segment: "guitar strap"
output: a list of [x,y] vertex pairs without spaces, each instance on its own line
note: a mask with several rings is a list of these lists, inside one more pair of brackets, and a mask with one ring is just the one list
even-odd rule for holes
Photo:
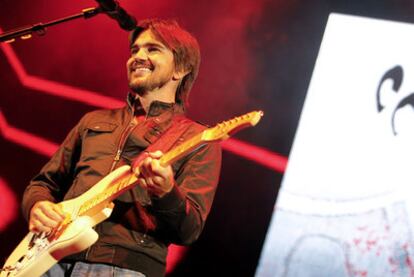
[[157,150],[161,150],[164,154],[179,142],[177,141],[184,135],[191,125],[191,121],[183,116],[179,116],[174,118],[171,125],[154,143],[147,147],[146,152],[153,152]]
[[132,167],[136,166],[140,162],[147,157],[147,152],[154,152],[158,150],[162,151],[164,153],[168,152],[171,148],[177,144],[179,140],[191,126],[191,121],[183,116],[178,116],[172,120],[171,124],[163,134],[154,142],[146,148],[145,152],[141,153],[132,163]]

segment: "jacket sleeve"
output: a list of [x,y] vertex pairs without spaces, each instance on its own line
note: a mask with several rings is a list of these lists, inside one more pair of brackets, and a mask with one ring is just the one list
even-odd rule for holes
[[34,204],[39,201],[46,200],[56,203],[62,201],[64,195],[73,180],[75,166],[79,158],[80,148],[81,143],[78,124],[72,129],[58,149],[57,151],[41,170],[31,181],[23,193],[22,208],[23,214],[27,221],[29,219],[30,211]]
[[211,208],[218,183],[221,165],[221,146],[217,143],[212,143],[204,146],[190,156],[184,163],[176,174],[175,179],[176,183],[172,191],[160,198],[152,198],[154,212],[159,220],[170,231],[168,236],[172,243],[187,245],[193,242],[199,237]]

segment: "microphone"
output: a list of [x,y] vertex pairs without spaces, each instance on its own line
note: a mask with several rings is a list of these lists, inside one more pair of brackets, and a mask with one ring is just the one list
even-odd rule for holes
[[116,0],[94,0],[99,3],[99,8],[111,18],[116,20],[121,28],[128,31],[132,30],[136,27],[137,23],[136,19],[132,16],[127,13],[119,4]]

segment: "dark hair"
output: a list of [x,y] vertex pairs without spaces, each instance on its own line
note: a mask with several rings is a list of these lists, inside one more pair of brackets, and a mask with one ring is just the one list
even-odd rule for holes
[[149,30],[168,48],[173,52],[175,65],[176,70],[183,71],[190,71],[186,76],[184,76],[176,91],[176,102],[184,106],[188,105],[188,100],[190,91],[199,71],[200,59],[200,49],[197,40],[188,32],[180,27],[178,23],[174,20],[152,19],[147,19],[139,22],[137,26],[130,34],[130,45],[131,47],[139,35],[144,31]]

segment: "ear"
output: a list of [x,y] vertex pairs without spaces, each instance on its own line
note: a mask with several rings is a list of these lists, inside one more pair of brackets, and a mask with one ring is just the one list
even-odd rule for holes
[[190,70],[175,70],[173,76],[173,80],[178,81],[182,80],[184,77],[190,73]]

